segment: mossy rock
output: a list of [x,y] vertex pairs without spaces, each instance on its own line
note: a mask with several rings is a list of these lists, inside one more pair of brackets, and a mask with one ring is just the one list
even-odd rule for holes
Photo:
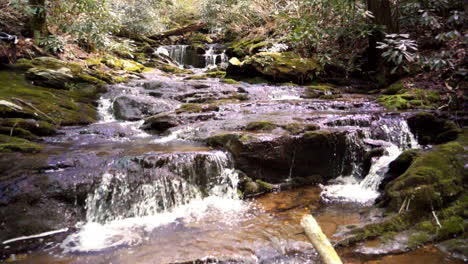
[[404,93],[395,94],[391,95],[383,95],[379,96],[378,101],[380,104],[389,109],[396,110],[419,109],[434,109],[438,107],[441,102],[441,98],[439,94],[435,91],[430,91],[419,89],[413,89],[409,90],[399,90],[399,92],[404,91]]
[[303,83],[312,80],[322,69],[318,62],[312,59],[303,58],[296,54],[291,52],[277,53],[262,52],[247,58],[242,62],[240,66],[237,66],[230,64],[227,70],[227,76],[245,76],[249,77],[260,76],[270,79],[276,82],[288,82]]
[[243,58],[248,55],[251,55],[258,51],[258,50],[266,45],[262,38],[257,37],[259,38],[246,38],[235,41],[229,44],[228,43],[229,48],[228,50],[231,55],[232,55],[239,58]]
[[406,171],[417,157],[421,154],[421,151],[416,149],[411,149],[405,151],[401,154],[393,161],[389,164],[389,169],[388,173],[398,175],[400,175]]
[[273,130],[279,126],[269,121],[256,121],[250,123],[245,126],[245,130],[250,131],[269,131]]
[[11,118],[0,119],[0,127],[16,128],[20,128],[28,131],[35,135],[40,136],[48,136],[56,134],[56,127],[48,122],[42,121],[38,121],[33,119]]
[[302,96],[304,98],[309,99],[313,99],[321,97],[321,96],[332,95],[336,93],[334,87],[330,85],[324,84],[320,84],[318,85],[308,85]]
[[213,43],[213,41],[208,35],[201,33],[197,32],[188,39],[188,43],[194,44],[195,43],[209,43],[207,44]]
[[393,210],[398,210],[405,200],[411,200],[409,209],[419,212],[426,212],[435,208],[440,208],[457,197],[464,189],[464,164],[463,157],[464,149],[458,142],[452,142],[439,146],[433,150],[422,154],[414,161],[404,174],[388,184],[384,196]]
[[0,153],[11,152],[33,153],[35,153],[39,152],[44,148],[42,145],[29,141],[25,139],[3,135],[0,134]]
[[203,75],[206,77],[209,78],[224,78],[226,76],[226,72],[222,71],[217,71],[213,72],[209,72]]
[[259,190],[262,192],[272,192],[274,189],[274,185],[271,184],[267,182],[260,180],[256,180],[257,185],[259,186]]
[[239,84],[239,82],[235,80],[227,78],[223,78],[221,79],[220,80],[221,84],[222,83],[234,85]]
[[53,89],[35,86],[26,81],[24,75],[14,72],[0,72],[0,82],[2,86],[0,90],[0,100],[4,100],[8,101],[12,98],[17,98],[26,103],[21,103],[22,110],[12,111],[12,108],[3,110],[0,106],[0,111],[5,118],[24,118],[47,122],[53,124],[71,125],[88,124],[96,120],[97,114],[95,107],[91,104],[90,99],[81,94],[79,89],[71,91]]
[[431,144],[440,144],[454,140],[456,140],[462,132],[462,130],[458,128],[456,124],[450,121],[437,117],[431,113],[422,112],[414,115],[408,118],[408,124],[411,130],[416,136],[419,142],[424,145]]
[[122,59],[109,55],[107,55],[102,58],[102,62],[112,69],[123,70],[127,71],[128,72],[142,72],[145,67],[141,64],[137,62],[132,60]]
[[405,85],[404,87],[404,82],[405,81],[401,80],[394,83],[382,91],[382,94],[389,95],[395,95],[406,89]]
[[203,112],[203,105],[199,104],[182,104],[176,111],[176,113],[198,113]]

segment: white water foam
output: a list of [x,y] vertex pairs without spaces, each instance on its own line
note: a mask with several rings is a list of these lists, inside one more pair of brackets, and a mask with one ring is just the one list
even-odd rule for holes
[[[239,199],[237,194],[238,174],[232,166],[232,158],[224,152],[217,151],[201,153],[200,156],[188,156],[184,158],[183,154],[174,154],[174,156],[164,156],[160,159],[169,163],[164,167],[156,166],[153,171],[158,177],[154,180],[134,186],[131,178],[122,171],[114,173],[104,173],[102,182],[95,192],[89,195],[86,202],[88,222],[80,227],[78,232],[69,236],[61,245],[65,253],[74,252],[97,252],[123,246],[135,246],[144,242],[150,232],[159,227],[173,223],[196,223],[201,221],[213,219],[227,225],[239,218],[243,211],[248,209],[248,204]],[[206,177],[212,182],[207,189],[203,190],[195,184],[199,177]],[[188,180],[178,179],[170,174],[163,175],[169,170],[176,175],[184,175]],[[206,167],[206,173],[201,173],[196,169],[200,166]],[[129,198],[129,192],[142,195]]]
[[98,102],[98,108],[97,108],[100,119],[98,123],[106,123],[115,122],[116,120],[112,112],[112,100],[107,98],[101,97]]
[[228,223],[232,222],[240,213],[248,208],[247,203],[237,199],[232,199],[215,196],[211,196],[206,198],[194,200],[187,204],[176,208],[170,211],[157,214],[152,216],[129,218],[113,221],[105,224],[101,224],[93,222],[88,223],[81,227],[79,232],[69,236],[61,245],[65,253],[78,252],[96,252],[121,246],[135,246],[143,243],[148,233],[157,228],[174,222],[179,219],[182,219],[184,223],[191,223],[201,221],[208,215],[212,215],[216,217],[217,221]]

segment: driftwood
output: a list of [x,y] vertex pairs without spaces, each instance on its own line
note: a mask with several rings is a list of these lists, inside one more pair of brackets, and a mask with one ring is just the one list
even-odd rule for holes
[[342,264],[342,261],[329,241],[314,218],[310,215],[305,215],[301,221],[301,226],[304,228],[305,232],[311,241],[315,248],[319,254],[324,264]]
[[193,24],[183,27],[172,30],[167,31],[162,33],[158,35],[154,35],[149,37],[149,38],[154,40],[158,40],[171,36],[183,35],[184,34],[190,32],[198,31],[206,27],[208,25],[205,23],[200,23],[196,24]]

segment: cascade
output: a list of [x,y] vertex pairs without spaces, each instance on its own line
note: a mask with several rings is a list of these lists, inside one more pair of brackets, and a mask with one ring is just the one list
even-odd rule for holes
[[[364,132],[364,139],[358,140],[354,137],[350,138],[349,142],[358,146],[365,142],[381,146],[384,150],[384,154],[378,158],[374,158],[368,173],[363,179],[359,179],[360,172],[362,174],[362,169],[354,159],[352,153],[347,154],[347,157],[351,157],[352,171],[350,175],[342,175],[338,177],[335,184],[324,186],[323,190],[321,194],[322,199],[328,202],[336,201],[355,202],[366,204],[372,203],[379,195],[378,188],[388,170],[388,165],[400,155],[404,150],[418,148],[420,148],[414,136],[411,132],[406,121],[400,118],[379,118],[372,127],[370,131]],[[350,151],[353,151],[351,146]]]
[[162,46],[157,49],[156,53],[162,54],[170,57],[181,67],[208,68],[213,68],[219,65],[226,66],[228,61],[228,58],[226,54],[223,46],[216,44],[207,44],[204,53],[200,54],[200,51],[188,45],[174,45]]
[[101,182],[94,192],[90,193],[86,201],[86,213],[87,223],[80,227],[78,232],[70,235],[61,245],[65,252],[94,252],[121,246],[132,246],[142,243],[149,232],[158,227],[172,223],[178,219],[195,218],[201,218],[209,212],[213,211],[220,217],[244,210],[243,202],[237,196],[238,175],[234,169],[231,156],[221,151],[207,151],[205,152],[154,153],[128,159],[118,160],[111,169],[103,175]]

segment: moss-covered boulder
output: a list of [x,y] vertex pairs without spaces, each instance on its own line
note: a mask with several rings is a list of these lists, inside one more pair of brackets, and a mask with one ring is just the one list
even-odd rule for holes
[[416,136],[420,144],[426,145],[427,144],[439,144],[454,140],[459,136],[462,131],[456,124],[443,118],[440,118],[431,113],[422,112],[414,115],[408,118],[408,124],[411,130]]
[[466,152],[461,144],[457,142],[451,142],[439,146],[432,150],[422,154],[414,160],[410,167],[400,176],[388,184],[385,190],[384,198],[391,208],[396,211],[400,208],[405,201],[410,203],[409,210],[413,210],[419,212],[428,212],[442,207],[455,199],[466,187],[468,180],[464,170]]
[[276,82],[287,82],[291,81],[297,83],[302,83],[314,79],[317,74],[322,70],[320,66],[314,59],[303,58],[296,54],[291,52],[279,53],[274,53],[262,52],[247,58],[238,66],[231,63],[227,69],[227,76],[235,79],[238,78],[253,77],[258,76],[265,77]]
[[128,72],[142,72],[145,67],[141,64],[135,61],[126,59],[122,59],[112,56],[108,55],[102,58],[102,62],[112,69],[117,69],[124,70]]
[[0,82],[2,86],[0,90],[0,101],[4,101],[14,105],[17,107],[6,106],[0,105],[0,113],[3,118],[11,118],[32,119],[49,123],[51,125],[73,125],[88,124],[94,122],[97,116],[96,110],[92,103],[98,91],[94,85],[92,94],[84,93],[79,87],[69,90],[60,90],[41,87],[33,85],[26,80],[23,74],[16,72],[6,71],[0,73]]

